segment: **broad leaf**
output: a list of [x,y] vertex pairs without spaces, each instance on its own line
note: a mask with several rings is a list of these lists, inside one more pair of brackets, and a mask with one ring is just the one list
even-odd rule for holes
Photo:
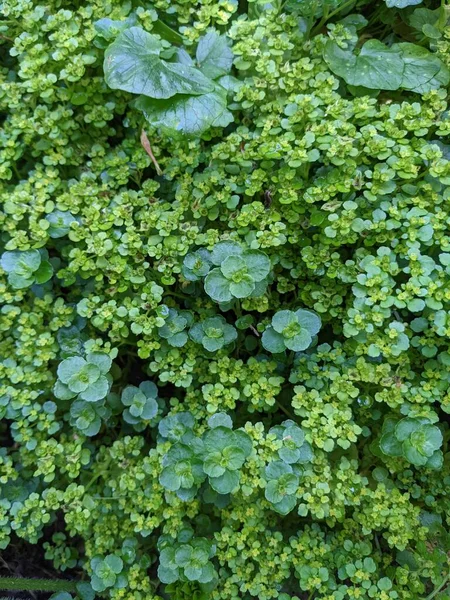
[[443,65],[438,57],[432,54],[424,48],[410,43],[403,43],[394,45],[401,49],[404,63],[404,67],[401,87],[418,93],[424,93],[448,84],[449,80],[449,75],[448,71]]
[[334,41],[328,40],[325,46],[324,58],[333,73],[343,78],[347,84],[354,86],[362,86],[370,89],[389,90],[405,89],[419,93],[424,93],[448,83],[449,79],[448,71],[439,58],[424,48],[408,43],[394,44],[389,48],[377,40],[370,40],[364,44],[358,56],[349,51],[341,49]]
[[231,68],[233,60],[233,53],[229,46],[225,36],[219,36],[216,31],[212,30],[200,39],[196,53],[197,62],[201,71],[208,77],[213,79],[228,74]]
[[169,100],[153,100],[143,97],[139,98],[135,104],[136,108],[143,111],[146,118],[150,124],[169,134],[176,134],[181,133],[187,136],[198,136],[208,129],[213,126],[225,127],[233,121],[233,116],[227,109],[226,95],[224,90],[218,87],[214,91],[198,96],[189,96],[177,95]]
[[350,85],[367,87],[373,89],[395,90],[399,89],[402,80],[403,64],[399,51],[387,47],[377,40],[369,40],[362,48],[358,56],[349,51],[341,49],[334,41],[328,40],[325,46],[324,58],[333,73],[341,77]]
[[198,95],[213,91],[215,85],[197,69],[181,63],[169,63],[163,60],[159,56],[162,46],[158,38],[137,27],[131,27],[130,29],[123,31],[105,52],[104,70],[106,83],[113,89],[119,89],[136,94],[142,94],[151,98],[160,99],[167,99],[177,94]]

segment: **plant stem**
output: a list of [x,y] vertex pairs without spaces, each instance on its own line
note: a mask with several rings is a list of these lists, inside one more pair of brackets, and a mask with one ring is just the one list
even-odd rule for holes
[[344,10],[355,2],[355,0],[349,0],[341,5],[337,7],[334,11],[326,15],[324,15],[317,25],[313,29],[311,32],[311,37],[317,34],[324,25],[334,16],[340,12],[344,11]]
[[61,591],[72,592],[76,591],[76,582],[65,580],[33,579],[10,577],[0,577],[0,590],[17,591],[36,591],[57,592]]
[[443,580],[440,585],[431,592],[425,599],[426,600],[432,600],[446,585],[449,582],[450,578],[450,572]]

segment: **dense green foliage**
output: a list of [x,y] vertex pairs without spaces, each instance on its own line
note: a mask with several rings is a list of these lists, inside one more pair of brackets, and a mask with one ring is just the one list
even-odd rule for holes
[[[283,2],[213,0],[0,0],[0,547],[5,565],[11,549],[39,543],[48,562],[73,583],[54,600],[109,598],[113,600],[367,600],[445,600],[450,579],[450,431],[450,114],[448,107],[450,52],[450,10],[431,0],[287,0]],[[32,589],[62,590],[59,582]]]

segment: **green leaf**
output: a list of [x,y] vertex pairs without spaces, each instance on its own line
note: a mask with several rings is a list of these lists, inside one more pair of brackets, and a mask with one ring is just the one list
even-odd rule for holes
[[387,8],[398,8],[402,9],[411,6],[417,5],[422,3],[422,0],[385,0]]
[[222,458],[226,463],[227,469],[236,470],[241,468],[245,460],[245,455],[244,451],[240,448],[236,446],[231,446],[224,449],[222,453]]
[[246,275],[241,278],[241,281],[237,282],[229,282],[229,288],[232,295],[237,298],[245,298],[251,295],[255,288],[255,284],[252,279],[251,275]]
[[220,268],[221,271],[224,276],[229,279],[235,274],[242,270],[246,271],[246,263],[243,257],[239,255],[230,255],[221,263]]
[[193,549],[189,544],[184,544],[175,550],[175,560],[176,564],[180,567],[184,567],[188,565],[190,561],[192,555]]
[[440,8],[432,10],[425,8],[418,8],[411,14],[408,20],[409,25],[418,31],[422,32],[424,25],[436,26],[439,20],[441,14],[441,10]]
[[217,413],[208,418],[208,423],[209,427],[214,428],[219,427],[223,427],[231,429],[232,427],[232,419],[228,414],[224,413]]
[[402,81],[403,63],[399,50],[394,48],[389,48],[377,40],[372,39],[367,41],[361,49],[358,57],[350,51],[341,49],[333,40],[328,40],[325,46],[324,58],[333,73],[343,78],[349,85],[362,86],[372,89],[395,90],[399,89]]
[[178,579],[178,569],[174,570],[160,565],[159,564],[157,572],[159,580],[165,584],[175,583]]
[[274,503],[278,503],[283,499],[285,495],[279,491],[279,486],[277,480],[272,480],[267,483],[265,490],[265,497],[269,502]]
[[37,250],[29,250],[27,251],[8,251],[3,253],[0,262],[2,269],[7,273],[15,273],[26,278],[28,278],[38,269],[41,262],[41,253]]
[[239,485],[240,473],[236,471],[226,471],[222,476],[218,477],[210,477],[209,480],[211,487],[220,494],[227,494],[231,493],[237,489]]
[[312,339],[310,334],[305,328],[292,338],[284,338],[284,342],[285,346],[289,349],[297,352],[302,351],[306,349],[311,345]]
[[41,284],[45,283],[50,280],[53,274],[53,268],[49,261],[42,261],[38,269],[34,272],[34,276],[37,284]]
[[286,348],[284,340],[283,335],[275,331],[270,325],[263,333],[262,338],[262,344],[265,349],[274,354],[282,353]]
[[380,440],[380,448],[383,453],[390,456],[402,456],[402,445],[392,433],[385,433]]
[[170,135],[177,135],[182,134],[186,136],[197,137],[211,127],[225,127],[233,121],[233,116],[227,109],[226,92],[217,85],[211,92],[196,96],[189,96],[177,95],[167,100],[155,100],[141,96],[135,103],[135,107],[143,112],[146,119],[152,126],[157,127]]
[[215,265],[220,266],[223,261],[230,255],[239,255],[243,253],[241,245],[236,242],[228,240],[224,240],[215,244],[211,254],[211,260]]
[[167,489],[171,491],[176,491],[180,489],[181,483],[181,477],[176,473],[174,464],[163,468],[163,469],[159,477],[159,481],[162,486]]
[[429,457],[433,454],[433,452],[441,447],[443,441],[443,437],[440,430],[437,426],[429,424],[431,425],[423,425],[420,431],[425,435],[425,441],[422,448],[419,449],[422,453]]
[[184,569],[184,573],[188,580],[193,581],[194,581],[198,580],[202,573],[202,567],[198,567],[193,565],[189,565]]
[[29,278],[19,275],[15,273],[10,273],[8,276],[8,283],[15,289],[23,289],[31,286],[35,282],[33,277]]
[[199,41],[196,53],[197,62],[201,71],[208,77],[212,79],[228,74],[231,68],[233,60],[233,54],[230,48],[226,37],[218,35],[216,31],[210,29]]
[[284,330],[291,325],[297,323],[297,319],[295,313],[289,310],[279,310],[272,318],[272,326],[274,330],[278,333],[282,334],[283,330]]
[[421,423],[415,419],[409,418],[401,419],[396,426],[395,431],[395,436],[399,441],[403,441],[407,439],[410,435],[416,431],[421,428]]
[[422,454],[407,440],[402,443],[403,454],[406,459],[413,464],[417,466],[423,466],[427,463],[428,458]]
[[91,384],[89,386],[86,390],[81,392],[79,395],[80,398],[88,402],[95,402],[100,400],[104,398],[108,394],[109,388],[108,380],[103,375],[98,380]]
[[248,270],[251,276],[255,282],[259,282],[263,280],[267,277],[269,273],[271,268],[271,264],[270,260],[266,254],[262,252],[255,250],[251,250],[245,252],[243,256]]
[[77,394],[69,389],[68,386],[63,383],[59,380],[57,380],[53,389],[54,395],[58,398],[62,400],[68,400],[74,398]]
[[311,336],[316,335],[319,331],[322,325],[320,317],[315,313],[311,311],[303,309],[300,309],[294,312],[300,325],[308,330]]
[[414,92],[423,94],[433,89],[436,89],[449,83],[449,72],[437,56],[431,53],[425,48],[409,43],[402,43],[394,45],[401,50],[404,63],[403,73],[401,87]]
[[159,56],[162,46],[158,38],[138,27],[131,27],[121,33],[105,52],[104,69],[106,84],[113,89],[119,89],[136,94],[142,94],[151,98],[160,99],[166,99],[178,94],[197,95],[214,91],[214,84],[197,69],[180,63],[169,63],[163,60]]
[[213,452],[207,456],[205,460],[203,465],[203,469],[206,474],[211,477],[219,477],[224,474],[226,469],[220,464],[222,456],[220,452]]
[[298,499],[294,496],[286,496],[280,501],[273,505],[274,510],[282,515],[286,515],[290,512],[295,508]]
[[230,283],[221,272],[219,268],[215,268],[206,276],[204,284],[206,293],[214,300],[218,302],[227,302],[231,300],[233,296],[230,290]]
[[108,373],[111,368],[112,362],[111,358],[107,354],[100,352],[95,352],[86,355],[87,362],[96,365],[100,371],[104,374]]
[[77,373],[86,365],[86,361],[80,357],[71,357],[62,361],[59,365],[57,371],[58,378],[64,383],[67,384],[69,380],[73,375]]
[[119,574],[122,571],[123,567],[123,562],[121,558],[115,555],[111,554],[107,556],[106,555],[105,562],[108,566],[115,574]]
[[325,46],[324,58],[333,73],[341,77],[350,85],[383,90],[396,90],[402,88],[421,94],[448,84],[449,78],[449,73],[438,57],[422,47],[409,43],[394,44],[389,48],[379,41],[373,39],[366,42],[357,56],[350,51],[341,49],[333,40],[328,40]]

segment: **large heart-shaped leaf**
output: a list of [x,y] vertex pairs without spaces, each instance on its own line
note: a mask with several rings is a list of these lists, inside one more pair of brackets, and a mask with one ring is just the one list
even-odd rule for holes
[[147,120],[153,125],[170,134],[181,133],[188,136],[198,136],[212,126],[224,127],[233,121],[233,116],[227,109],[226,92],[218,87],[213,92],[198,96],[187,97],[178,95],[168,100],[153,100],[143,97],[139,98],[135,103],[136,108],[142,110]]
[[155,36],[146,32],[138,27],[132,27],[121,33],[105,52],[104,70],[106,83],[113,89],[119,89],[136,94],[142,94],[151,98],[160,99],[171,98],[177,94],[196,95],[205,94],[214,90],[214,83],[197,69],[181,63],[169,63],[163,60],[159,56],[162,46],[160,40]]
[[343,78],[349,85],[362,86],[372,89],[395,90],[399,89],[402,81],[403,63],[399,49],[389,48],[377,40],[370,40],[364,44],[358,56],[349,51],[341,49],[334,41],[328,40],[325,47],[324,58],[333,73]]
[[370,40],[364,44],[358,56],[349,51],[341,49],[333,40],[328,40],[325,46],[324,55],[325,60],[333,73],[343,78],[349,85],[382,90],[396,90],[401,88],[422,94],[447,84],[449,80],[449,75],[448,71],[439,58],[424,48],[410,43],[393,44],[390,48],[377,40]]

